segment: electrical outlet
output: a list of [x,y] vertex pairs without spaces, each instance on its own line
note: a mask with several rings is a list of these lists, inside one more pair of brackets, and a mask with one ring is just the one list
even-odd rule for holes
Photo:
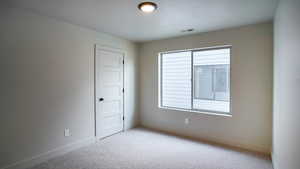
[[185,118],[184,124],[185,123],[187,126],[190,122],[190,119],[189,118]]
[[71,136],[71,134],[70,129],[66,128],[64,131],[64,136],[67,137]]

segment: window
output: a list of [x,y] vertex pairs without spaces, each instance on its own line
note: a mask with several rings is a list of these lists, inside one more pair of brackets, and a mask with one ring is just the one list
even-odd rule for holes
[[230,113],[230,52],[231,48],[229,47],[200,50],[192,50],[176,52],[160,53],[160,107],[171,108],[200,111],[206,111],[226,113]]

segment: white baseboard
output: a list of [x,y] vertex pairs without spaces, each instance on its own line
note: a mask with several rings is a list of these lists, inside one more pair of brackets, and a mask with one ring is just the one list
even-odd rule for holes
[[224,146],[228,146],[232,148],[237,148],[248,151],[261,154],[268,156],[270,156],[270,150],[266,148],[259,146],[242,144],[240,143],[233,142],[222,140],[219,139],[219,138],[212,136],[209,137],[211,138],[206,138],[197,136],[185,135],[184,133],[180,133],[170,130],[162,129],[159,127],[155,127],[148,125],[143,125],[140,127],[148,129],[165,133],[177,136],[190,138],[198,141],[202,141],[206,142],[220,145]]
[[57,148],[41,154],[28,158],[25,159],[6,166],[0,169],[24,169],[29,168],[48,160],[57,156],[59,156],[67,153],[71,151],[90,144],[96,142],[96,138],[95,137],[92,137],[85,139],[74,142]]

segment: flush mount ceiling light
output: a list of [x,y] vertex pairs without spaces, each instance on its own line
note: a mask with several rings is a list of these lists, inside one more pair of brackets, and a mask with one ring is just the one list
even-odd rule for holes
[[142,12],[146,13],[150,13],[154,12],[157,8],[157,5],[155,3],[151,2],[143,2],[139,4],[138,7]]

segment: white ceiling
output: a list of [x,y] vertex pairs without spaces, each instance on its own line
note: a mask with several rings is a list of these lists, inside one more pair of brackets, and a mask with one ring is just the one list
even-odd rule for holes
[[108,33],[134,41],[138,42],[172,37],[185,35],[189,33],[182,33],[181,30],[191,28],[195,29],[194,33],[210,31],[250,24],[272,20],[275,9],[277,5],[277,0],[152,0],[158,4],[158,10],[151,14],[144,14],[137,9],[137,5],[143,0],[10,0],[10,5],[31,10],[40,14],[50,16],[68,22],[79,25],[99,31]]

